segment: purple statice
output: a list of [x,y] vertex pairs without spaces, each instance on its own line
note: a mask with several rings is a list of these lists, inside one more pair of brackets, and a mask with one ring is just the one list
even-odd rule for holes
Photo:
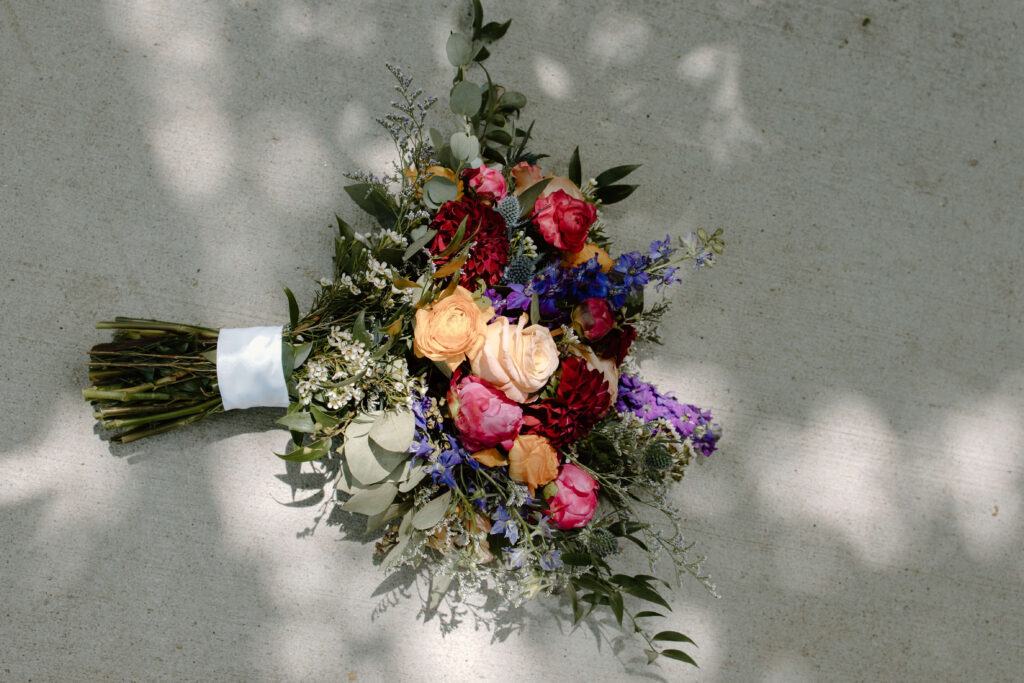
[[702,410],[696,406],[679,402],[672,393],[661,393],[651,384],[643,381],[634,375],[622,374],[619,380],[616,410],[620,413],[632,413],[647,423],[662,419],[668,422],[681,439],[690,439],[694,448],[706,456],[714,452],[721,432],[720,427],[714,423],[710,412]]

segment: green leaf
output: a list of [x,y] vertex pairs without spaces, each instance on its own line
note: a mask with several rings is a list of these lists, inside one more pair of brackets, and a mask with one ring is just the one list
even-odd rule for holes
[[550,182],[551,178],[547,178],[540,181],[524,190],[519,196],[519,201],[521,208],[520,218],[525,218],[532,212],[536,201]]
[[403,261],[407,261],[418,253],[422,249],[433,239],[437,232],[435,229],[428,229],[421,235],[412,241],[409,246],[405,251],[403,255]]
[[[396,210],[389,197],[384,196],[377,186],[364,183],[345,186],[344,190],[357,205],[373,217],[382,227],[389,229],[393,227],[396,217]],[[353,231],[352,239],[358,240]]]
[[623,599],[621,593],[614,592],[609,595],[609,605],[616,618],[617,622],[620,627],[622,626],[622,622],[624,610]]
[[458,188],[455,182],[443,176],[433,176],[424,183],[423,190],[423,196],[427,203],[432,208],[437,208],[450,201],[454,201],[458,196]]
[[367,331],[365,323],[365,309],[358,313],[352,329],[353,336],[355,340],[364,343],[368,348],[372,343],[372,339]]
[[403,407],[396,410],[387,412],[380,416],[370,430],[368,434],[369,439],[385,450],[404,454],[408,449],[414,439],[415,419],[411,411]]
[[582,177],[581,164],[578,145],[574,150],[574,151],[569,163],[568,174],[569,179],[578,186],[580,186]]
[[315,425],[319,425],[321,429],[327,430],[332,429],[340,423],[340,419],[324,412],[315,405],[310,405],[310,412],[313,418]]
[[292,291],[287,287],[283,287],[288,302],[290,326],[292,330],[297,326],[300,314],[298,303]]
[[601,173],[595,178],[597,187],[602,187],[607,186],[623,178],[641,166],[639,163],[635,165],[624,165],[611,168]]
[[276,423],[285,426],[291,431],[311,434],[315,433],[314,421],[309,412],[296,412],[288,414],[276,420]]
[[453,579],[453,575],[439,572],[433,575],[431,579],[431,584],[428,601],[428,610],[436,610]]
[[472,27],[473,31],[472,35],[473,39],[478,39],[480,34],[483,21],[483,9],[480,0],[472,0],[473,10],[473,16]]
[[403,515],[411,508],[411,503],[406,502],[404,503],[393,503],[383,512],[368,516],[366,522],[366,533],[372,532],[386,524],[386,523]]
[[485,135],[487,139],[506,146],[511,145],[512,141],[512,137],[505,131],[499,128],[494,128],[487,131]]
[[453,496],[452,491],[448,490],[443,494],[433,499],[417,511],[414,516],[412,521],[413,527],[419,530],[426,530],[434,527],[442,520],[446,513]]
[[599,188],[594,192],[594,196],[602,201],[603,204],[613,204],[624,200],[636,190],[638,186],[634,185],[609,185]]
[[695,667],[699,668],[695,660],[685,653],[676,649],[667,649],[661,651],[661,655],[680,661],[693,665]]
[[312,350],[312,345],[311,341],[306,343],[297,345],[292,345],[293,351],[292,371],[299,368],[306,361]]
[[429,128],[428,133],[431,143],[435,150],[440,150],[444,146],[445,142],[443,135],[440,130],[433,128]]
[[540,324],[540,320],[541,316],[540,311],[539,298],[537,292],[533,292],[531,297],[530,312],[530,320],[531,324]]
[[290,462],[304,462],[317,460],[326,456],[330,446],[331,438],[325,438],[308,445],[298,447],[288,453],[282,455],[275,453],[280,459]]
[[397,485],[392,482],[383,482],[366,488],[354,494],[351,498],[341,505],[341,509],[350,512],[367,515],[375,515],[385,512],[392,503],[398,492]]
[[577,624],[583,617],[583,609],[580,604],[577,592],[570,582],[567,587],[571,603],[573,614],[573,625]]
[[657,617],[666,618],[662,614],[652,611],[642,611],[632,616],[635,619],[651,617]]
[[446,54],[449,61],[454,67],[461,67],[469,64],[473,57],[470,42],[465,36],[459,33],[451,33],[446,44]]
[[670,605],[653,589],[643,584],[636,584],[634,585],[622,586],[623,591],[638,598],[660,605],[671,611]]
[[481,93],[480,86],[469,81],[462,81],[453,87],[450,93],[450,107],[453,113],[467,117],[472,117],[477,113],[481,105]]
[[568,551],[562,554],[561,558],[564,564],[570,566],[588,566],[593,564],[592,559],[589,553]]
[[695,642],[687,636],[681,633],[673,631],[662,631],[653,636],[652,640],[658,641],[685,642],[692,644],[696,646]]
[[349,224],[336,215],[336,219],[339,231],[339,236],[347,240],[355,241],[355,231]]
[[491,22],[483,26],[480,32],[479,38],[488,43],[494,42],[504,36],[510,26],[511,18],[503,23]]
[[648,552],[648,546],[642,541],[635,536],[630,534],[623,537],[631,541],[643,550]]
[[439,254],[434,258],[442,259],[450,256],[460,249],[465,235],[468,217],[463,218],[458,227],[456,232],[453,236],[451,241],[448,246]]
[[502,96],[500,100],[500,107],[504,109],[515,110],[519,110],[524,109],[527,103],[527,99],[525,95],[516,91],[506,91]]
[[589,574],[584,574],[574,578],[573,582],[577,585],[588,590],[606,594],[610,592],[609,586]]
[[486,47],[481,46],[474,56],[473,60],[477,62],[482,62],[486,60],[491,54]]

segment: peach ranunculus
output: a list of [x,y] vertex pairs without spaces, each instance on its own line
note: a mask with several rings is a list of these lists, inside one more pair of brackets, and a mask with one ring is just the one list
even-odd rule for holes
[[435,302],[429,310],[421,309],[416,312],[413,350],[417,357],[425,357],[435,361],[445,362],[452,370],[468,358],[476,356],[484,345],[487,333],[487,322],[494,317],[493,307],[480,308],[467,289],[458,286],[452,294]]
[[471,455],[477,462],[486,467],[495,467],[509,464],[508,457],[500,452],[497,448],[490,448],[472,453]]
[[505,316],[500,316],[486,326],[485,341],[478,353],[470,356],[472,372],[501,390],[511,399],[519,403],[527,402],[530,394],[540,390],[556,370],[559,363],[557,347],[548,328],[538,324],[526,326],[528,316],[524,313],[514,327]]
[[530,165],[524,161],[517,164],[509,171],[516,184],[514,195],[518,196],[529,187],[546,178],[551,180],[539,196],[545,197],[558,190],[562,190],[575,199],[583,200],[583,196],[578,186],[566,177],[548,175],[544,177],[539,167]]
[[517,437],[509,454],[509,477],[514,480],[523,483],[529,488],[532,496],[536,487],[542,486],[555,479],[559,473],[559,455],[544,436],[529,434],[522,434]]
[[[432,165],[423,170],[422,175],[423,183],[433,177],[438,176],[446,178],[455,183],[457,190],[456,201],[462,198],[463,194],[463,182],[454,171],[445,167],[438,165]],[[421,176],[413,168],[406,168],[404,173],[411,183],[415,183]],[[422,197],[422,184],[416,191],[416,198]]]
[[614,266],[614,262],[606,251],[598,245],[592,242],[588,242],[584,246],[582,250],[578,252],[563,252],[563,257],[560,265],[569,268],[575,268],[597,257],[601,272],[609,272]]

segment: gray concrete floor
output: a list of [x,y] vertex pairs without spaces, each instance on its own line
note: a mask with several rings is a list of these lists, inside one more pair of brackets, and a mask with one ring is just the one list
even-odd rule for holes
[[502,680],[544,677],[551,680],[856,681],[984,681],[1023,680],[1024,374],[1022,267],[1024,60],[1020,2],[890,1],[502,2],[489,4],[489,17],[515,19],[491,63],[494,77],[527,93],[538,141],[558,170],[578,142],[586,171],[643,161],[635,198],[608,210],[625,249],[701,226],[727,228],[728,251],[719,268],[676,289],[664,347],[643,362],[649,377],[715,412],[727,429],[721,452],[695,468],[674,492],[725,599],[715,601],[690,582],[674,594],[674,625],[698,640],[701,669],[647,669],[586,628],[571,633],[544,603],[494,621],[477,610],[425,622],[418,615],[422,585],[380,584],[365,545],[325,522],[309,535],[318,507],[292,507],[286,469],[272,454],[288,437],[271,428],[274,410],[242,412],[132,446],[111,449],[97,434],[80,395],[87,347],[105,337],[92,324],[124,313],[224,326],[274,323],[286,317],[281,281],[308,302],[314,279],[328,270],[331,214],[365,222],[341,190],[347,168],[381,168],[389,148],[371,121],[390,101],[384,60],[406,65],[428,91],[443,94],[449,74],[442,45],[450,27],[468,22],[468,2],[1,0],[0,19],[0,271],[4,278],[0,402],[0,680]]

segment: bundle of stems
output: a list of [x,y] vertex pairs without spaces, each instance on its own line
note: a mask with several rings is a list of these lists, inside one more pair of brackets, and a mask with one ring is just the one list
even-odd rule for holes
[[114,341],[95,345],[89,352],[89,378],[92,386],[83,390],[83,398],[95,403],[94,417],[108,430],[118,431],[110,440],[121,443],[127,443],[189,424],[223,409],[217,383],[215,353],[218,334],[217,329],[144,319],[118,317],[113,321],[99,322],[96,329],[114,329]]

